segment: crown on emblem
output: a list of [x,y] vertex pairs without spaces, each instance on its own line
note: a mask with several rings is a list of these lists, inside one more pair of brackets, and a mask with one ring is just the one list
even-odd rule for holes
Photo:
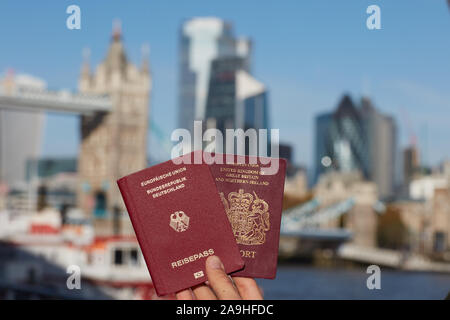
[[231,209],[243,212],[247,212],[248,211],[250,206],[253,201],[253,196],[249,193],[244,193],[244,189],[239,189],[239,191],[237,192],[233,192],[229,193],[228,198],[230,205]]

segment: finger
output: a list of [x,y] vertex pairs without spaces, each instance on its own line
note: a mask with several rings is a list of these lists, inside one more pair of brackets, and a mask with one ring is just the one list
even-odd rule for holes
[[203,300],[217,300],[217,298],[215,294],[213,292],[208,286],[204,284],[200,284],[192,288],[193,293],[196,299]]
[[238,290],[241,297],[245,300],[262,300],[263,298],[261,290],[254,279],[250,278],[242,277],[233,277],[233,280]]
[[177,293],[176,292],[176,296],[177,300],[193,300],[194,298],[191,289],[186,289],[181,291]]
[[223,264],[217,256],[209,256],[206,262],[206,271],[209,283],[217,297],[222,300],[240,300],[241,298],[237,290],[234,286],[231,280],[225,272]]
[[258,286],[258,288],[260,292],[262,299],[264,299],[264,289],[263,288]]

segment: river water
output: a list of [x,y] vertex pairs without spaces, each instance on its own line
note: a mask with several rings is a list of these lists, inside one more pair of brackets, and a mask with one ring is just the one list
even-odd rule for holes
[[264,289],[264,299],[440,299],[444,299],[450,291],[450,274],[398,271],[381,268],[381,289],[369,290],[366,285],[367,279],[370,275],[366,273],[366,269],[330,269],[307,266],[279,266],[276,280],[257,279],[258,284]]

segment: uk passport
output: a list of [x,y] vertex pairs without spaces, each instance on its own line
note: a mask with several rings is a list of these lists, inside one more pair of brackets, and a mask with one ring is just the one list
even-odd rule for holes
[[207,256],[216,255],[220,257],[228,274],[242,268],[244,264],[234,238],[233,233],[210,171],[206,164],[175,164],[171,160],[119,179],[117,182],[128,212],[156,291],[159,296],[176,292],[188,288],[206,281],[205,263]]
[[[246,266],[240,271],[236,272],[232,276],[240,276],[272,279],[276,277],[277,264],[282,208],[286,166],[286,160],[282,159],[242,156],[230,155],[224,157],[231,157],[232,161],[222,160],[223,164],[218,164],[216,158],[210,166],[211,172],[213,176],[221,199],[242,257]],[[219,157],[224,155],[209,154],[213,157]]]

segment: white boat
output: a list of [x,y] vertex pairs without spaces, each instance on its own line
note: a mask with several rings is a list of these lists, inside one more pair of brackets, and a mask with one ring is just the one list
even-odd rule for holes
[[[44,212],[22,215],[12,215],[6,211],[0,212],[0,299],[137,299],[158,299],[136,238],[131,236],[96,237],[92,226],[78,214],[69,215],[68,222],[62,225],[59,211],[47,208]],[[80,289],[75,286],[79,274]]]

